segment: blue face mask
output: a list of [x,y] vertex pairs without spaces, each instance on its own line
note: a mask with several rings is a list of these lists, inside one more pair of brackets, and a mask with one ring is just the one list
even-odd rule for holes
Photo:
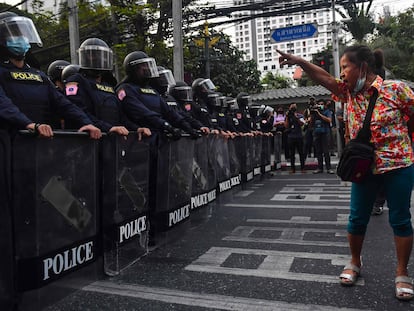
[[14,55],[19,56],[24,56],[31,47],[26,37],[20,36],[22,37],[14,37],[8,38],[6,42],[6,46],[9,52],[10,52]]
[[359,77],[356,82],[353,92],[353,94],[355,94],[360,91],[361,91],[364,86],[364,85],[366,81],[366,73],[363,78],[362,76],[361,78],[362,66],[363,65],[361,65]]

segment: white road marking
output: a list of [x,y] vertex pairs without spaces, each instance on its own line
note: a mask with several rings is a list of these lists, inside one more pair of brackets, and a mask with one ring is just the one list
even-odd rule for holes
[[324,187],[323,188],[317,187],[308,187],[302,186],[300,187],[284,187],[278,192],[281,193],[294,193],[299,194],[297,193],[304,194],[302,193],[321,194],[341,194],[345,193],[349,194],[350,193],[350,189],[346,188],[336,187],[332,187],[328,188]]
[[235,194],[234,196],[237,197],[246,197],[253,193],[255,191],[253,190],[243,190],[245,191],[240,191]]
[[350,201],[350,195],[333,195],[303,194],[305,195],[297,194],[276,194],[269,200],[273,201],[296,202],[304,201],[311,202],[319,202],[323,201],[331,203],[336,202],[341,202],[346,203]]
[[247,222],[265,223],[284,224],[300,224],[323,225],[346,225],[348,222],[348,214],[337,214],[337,220],[335,221],[323,221],[311,220],[311,217],[303,216],[295,216],[291,217],[292,218],[288,220],[272,219],[247,219]]
[[[296,245],[328,246],[331,247],[349,247],[348,242],[327,241],[309,240],[304,240],[306,233],[326,233],[331,234],[332,237],[346,237],[346,230],[324,229],[302,228],[288,228],[243,226],[239,226],[234,229],[229,236],[224,237],[223,240],[228,241],[248,242],[255,243],[285,244]],[[280,238],[250,237],[255,231],[259,231],[280,232]]]
[[158,287],[152,287],[128,284],[116,284],[106,281],[99,281],[85,287],[82,289],[85,291],[135,298],[153,301],[158,301],[173,304],[208,308],[220,310],[255,311],[284,311],[288,310],[295,311],[358,311],[357,309],[339,308],[333,306],[329,306],[306,304],[291,303],[279,301],[275,301],[222,295],[201,293],[186,291],[176,290]]
[[[260,277],[291,280],[328,283],[339,283],[338,276],[318,274],[290,272],[290,268],[295,258],[330,260],[332,265],[343,266],[349,262],[349,256],[343,255],[321,253],[289,252],[255,249],[231,248],[217,247],[213,247],[184,269],[191,271],[227,274],[256,277]],[[254,255],[262,255],[266,256],[262,263],[255,269],[246,269],[226,267],[222,266],[225,261],[231,254]],[[365,285],[364,279],[360,277],[355,285]]]
[[[331,206],[325,205],[290,205],[268,204],[250,204],[230,203],[226,203],[228,204],[224,204],[224,206],[232,207],[251,208],[258,208],[279,209],[310,209],[331,210],[349,210],[349,206],[347,205],[340,206],[340,205]],[[304,200],[300,200],[302,204]]]

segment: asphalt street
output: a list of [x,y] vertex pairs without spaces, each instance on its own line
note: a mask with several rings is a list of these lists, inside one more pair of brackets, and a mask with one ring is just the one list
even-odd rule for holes
[[[273,310],[319,310],[323,311],[350,310],[414,310],[414,302],[400,302],[394,296],[394,272],[396,264],[392,234],[388,221],[388,209],[382,215],[371,217],[364,247],[362,274],[356,286],[347,288],[340,286],[338,276],[349,259],[346,230],[350,192],[350,184],[341,182],[335,175],[306,173],[289,174],[283,170],[261,180],[257,177],[243,188],[234,189],[219,198],[216,203],[208,208],[208,219],[187,225],[188,230],[178,239],[154,250],[118,275],[90,284],[46,310],[50,311],[99,310],[191,311],[214,310],[262,311]],[[414,264],[411,259],[410,267],[412,272]]]

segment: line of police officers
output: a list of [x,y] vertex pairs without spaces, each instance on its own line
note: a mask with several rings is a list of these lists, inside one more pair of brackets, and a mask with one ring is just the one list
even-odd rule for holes
[[171,71],[162,67],[157,67],[155,60],[142,51],[134,51],[126,56],[123,63],[126,75],[118,84],[112,73],[113,65],[113,52],[103,40],[96,38],[89,38],[82,43],[78,51],[79,65],[71,64],[63,60],[58,60],[51,63],[48,69],[48,75],[30,65],[26,58],[32,44],[43,45],[31,19],[19,16],[11,12],[2,12],[0,18],[0,128],[13,132],[26,129],[41,137],[53,137],[53,130],[63,129],[89,132],[91,139],[99,139],[103,133],[112,133],[120,135],[128,135],[131,131],[137,133],[139,140],[143,136],[147,137],[151,152],[150,175],[150,207],[154,197],[156,169],[158,146],[170,139],[180,139],[183,131],[195,139],[202,135],[213,134],[229,138],[239,135],[269,135],[273,125],[273,108],[265,106],[260,107],[257,120],[251,116],[248,93],[240,93],[236,99],[220,95],[211,80],[200,78],[194,80],[191,87],[182,81],[175,81]]

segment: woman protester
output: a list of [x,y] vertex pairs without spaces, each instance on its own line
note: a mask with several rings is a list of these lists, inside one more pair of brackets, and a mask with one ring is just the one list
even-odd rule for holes
[[340,60],[341,75],[340,80],[336,79],[323,69],[298,57],[278,50],[280,55],[279,60],[280,65],[299,65],[316,82],[322,85],[331,91],[336,99],[347,103],[345,113],[347,117],[350,137],[355,138],[362,125],[370,99],[377,89],[378,95],[371,119],[370,127],[371,131],[371,141],[375,147],[375,162],[371,173],[360,183],[353,183],[351,192],[350,213],[347,230],[351,256],[351,260],[340,275],[340,284],[346,286],[353,286],[359,277],[362,264],[361,259],[361,252],[365,235],[371,212],[378,191],[384,186],[389,209],[389,222],[393,230],[396,249],[397,263],[395,283],[395,295],[398,300],[411,300],[414,295],[412,279],[408,277],[407,267],[412,250],[413,238],[410,209],[410,201],[413,182],[413,165],[414,157],[408,132],[406,120],[414,114],[414,93],[407,85],[400,81],[384,80],[377,74],[383,66],[383,54],[381,50],[372,51],[366,46],[358,45],[346,48]]

